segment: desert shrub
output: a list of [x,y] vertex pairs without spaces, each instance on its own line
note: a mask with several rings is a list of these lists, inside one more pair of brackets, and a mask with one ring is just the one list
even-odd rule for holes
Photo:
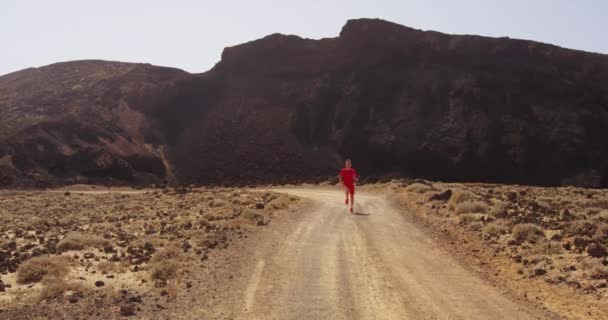
[[166,281],[175,278],[180,267],[180,264],[176,261],[164,260],[162,261],[158,261],[151,264],[150,269],[150,276],[153,280]]
[[163,282],[176,277],[182,265],[185,256],[182,249],[176,246],[170,245],[159,251],[153,256],[149,265],[149,271],[151,279]]
[[418,193],[424,193],[432,191],[434,189],[430,186],[425,184],[419,183],[412,183],[405,188],[405,191],[409,192]]
[[255,210],[248,208],[247,208],[243,210],[242,215],[245,219],[254,221],[262,218],[263,216]]
[[117,263],[109,261],[101,261],[96,267],[98,271],[102,274],[106,274],[119,272],[122,270],[122,266],[121,266]]
[[564,250],[560,242],[554,241],[544,241],[535,247],[535,252],[539,254],[548,255],[553,255],[562,253]]
[[484,215],[483,214],[475,213],[466,213],[458,216],[459,222],[462,224],[469,224],[474,222],[481,221],[484,217]]
[[41,256],[39,257],[35,257],[28,260],[20,265],[17,271],[17,282],[21,284],[35,283],[47,278],[61,279],[67,275],[69,271],[69,266],[70,262],[69,258],[61,256],[56,256],[52,257],[48,256]]
[[484,213],[486,212],[488,208],[487,204],[484,203],[480,201],[465,201],[467,202],[462,202],[458,204],[456,208],[456,212],[457,214],[468,213]]
[[39,292],[37,296],[39,300],[51,300],[62,296],[68,291],[74,291],[83,292],[88,290],[82,286],[78,284],[67,282],[62,279],[55,279],[52,281],[50,281],[44,284],[43,288]]
[[91,247],[102,248],[111,244],[107,239],[94,235],[87,234],[75,232],[69,234],[57,244],[57,248],[61,251],[74,250],[82,250]]
[[592,236],[595,232],[595,226],[591,223],[587,221],[581,220],[577,220],[570,223],[569,223],[565,230],[566,230],[566,232],[572,235],[581,235]]
[[599,241],[608,241],[608,223],[601,223],[597,228],[595,234],[595,239]]
[[284,196],[280,196],[270,202],[268,205],[269,208],[275,210],[279,210],[287,208],[290,204],[288,197]]
[[504,202],[500,201],[502,202],[498,202],[493,206],[492,207],[489,214],[495,217],[505,217],[507,214],[508,204]]
[[506,234],[508,231],[508,229],[505,224],[504,221],[494,221],[484,226],[482,230],[483,233],[490,236],[495,237]]
[[215,208],[222,207],[228,205],[228,202],[225,201],[220,199],[214,199],[209,202],[209,207]]
[[588,209],[584,210],[584,214],[588,217],[590,217],[594,216],[598,214],[603,210],[599,208],[586,208]]
[[534,224],[528,223],[519,224],[514,226],[512,231],[512,235],[516,240],[521,241],[528,241],[535,242],[545,237],[543,229],[538,226]]
[[468,201],[472,201],[476,199],[475,195],[472,193],[468,191],[457,190],[455,191],[454,191],[452,196],[448,202],[448,208],[451,210],[455,210],[457,205],[464,202]]
[[184,254],[183,249],[177,246],[173,245],[170,245],[155,253],[151,260],[153,262],[157,262],[167,260],[181,260],[184,258]]
[[608,210],[603,210],[600,212],[595,216],[592,218],[595,220],[603,222],[608,222]]

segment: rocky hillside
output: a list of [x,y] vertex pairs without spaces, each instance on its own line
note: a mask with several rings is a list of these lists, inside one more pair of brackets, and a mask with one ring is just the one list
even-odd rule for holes
[[365,176],[404,175],[442,180],[481,181],[551,185],[571,184],[598,187],[608,184],[608,56],[566,49],[530,41],[472,36],[456,36],[416,30],[381,20],[362,19],[348,21],[337,38],[314,40],[276,34],[224,50],[221,61],[205,74],[191,74],[178,70],[147,65],[97,61],[77,61],[24,70],[0,77],[0,183],[5,185],[80,182],[150,183],[164,180],[183,183],[219,183],[294,182],[320,180],[334,174],[344,157],[352,157],[355,165]]

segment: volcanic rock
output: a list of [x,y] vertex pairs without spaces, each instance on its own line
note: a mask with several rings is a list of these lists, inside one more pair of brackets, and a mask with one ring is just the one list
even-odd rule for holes
[[608,59],[606,55],[577,51],[526,40],[455,35],[418,30],[377,19],[348,20],[338,37],[316,40],[278,34],[224,49],[220,63],[204,74],[192,74],[176,69],[140,64],[99,61],[76,61],[23,70],[0,77],[0,184],[40,186],[73,183],[187,184],[286,183],[293,181],[321,182],[334,175],[345,157],[353,158],[356,168],[370,177],[397,174],[436,180],[456,180],[548,185],[608,186],[608,147],[605,142],[608,131]]

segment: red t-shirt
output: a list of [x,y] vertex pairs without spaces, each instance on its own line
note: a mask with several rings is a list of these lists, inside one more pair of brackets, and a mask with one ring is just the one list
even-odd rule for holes
[[348,186],[350,185],[354,185],[355,180],[358,176],[355,169],[353,168],[347,169],[349,168],[342,168],[340,172],[340,175],[344,184]]

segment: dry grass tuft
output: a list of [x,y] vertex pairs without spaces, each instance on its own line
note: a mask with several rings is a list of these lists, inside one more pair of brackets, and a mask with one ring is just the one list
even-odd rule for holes
[[290,203],[291,202],[287,196],[282,195],[271,201],[268,205],[269,208],[275,210],[281,210],[286,208],[289,207]]
[[435,190],[430,186],[425,184],[419,183],[415,183],[408,185],[405,189],[405,191],[410,192],[417,193],[421,193],[421,194],[429,192]]
[[62,296],[69,291],[79,292],[83,292],[88,291],[86,288],[78,284],[67,282],[62,279],[54,279],[53,281],[49,281],[45,283],[43,288],[39,292],[37,297],[40,301],[49,300],[55,299]]
[[534,224],[528,223],[519,224],[514,226],[512,232],[513,237],[519,241],[525,241],[536,242],[540,240],[545,238],[543,229],[538,226]]
[[462,202],[457,205],[456,208],[456,214],[471,213],[486,213],[488,209],[488,205],[480,201],[465,201],[467,202]]
[[493,206],[492,207],[489,213],[491,215],[495,217],[504,217],[507,215],[508,203],[503,202],[501,201],[502,202],[498,202]]
[[608,241],[608,223],[603,223],[597,227],[595,234],[595,239],[599,241],[604,242]]
[[30,259],[20,265],[17,271],[17,282],[21,284],[36,283],[48,278],[61,279],[67,275],[69,271],[69,266],[71,261],[70,258],[62,256],[55,256],[51,257],[47,256],[42,256]]
[[455,210],[458,204],[469,201],[473,201],[477,199],[476,198],[474,194],[468,191],[465,191],[457,190],[455,191],[454,191],[452,196],[448,202],[448,208],[451,210]]
[[175,278],[182,266],[185,255],[182,249],[176,246],[168,246],[154,255],[151,260],[149,267],[150,276],[152,280],[161,281],[166,281]]
[[117,263],[109,261],[103,261],[96,265],[97,270],[102,274],[116,273],[124,271],[124,267]]
[[468,224],[479,221],[484,220],[482,219],[486,216],[484,214],[474,213],[465,213],[458,216],[459,222],[462,224]]
[[109,245],[111,243],[106,239],[99,236],[81,233],[77,232],[74,232],[69,234],[63,239],[58,243],[57,247],[60,251],[77,250],[81,250],[92,247],[97,248],[102,248]]
[[536,246],[534,251],[538,254],[547,255],[551,255],[560,254],[564,252],[564,250],[560,242],[556,241],[545,241]]
[[508,233],[508,229],[504,221],[494,221],[484,226],[482,230],[483,233],[492,237],[497,237]]

